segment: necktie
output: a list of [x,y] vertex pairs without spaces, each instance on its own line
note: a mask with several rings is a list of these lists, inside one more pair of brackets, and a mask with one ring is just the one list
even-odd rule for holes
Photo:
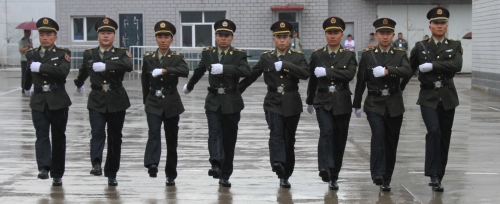
[[331,52],[330,55],[331,61],[333,61],[335,57],[335,52]]
[[383,54],[383,58],[385,59],[387,55],[387,52],[384,51],[382,54]]
[[279,55],[279,61],[283,61],[282,60],[284,56],[285,55]]
[[165,56],[163,56],[165,55],[161,56],[160,61],[162,63]]
[[43,58],[45,54],[45,53],[47,50],[43,51],[40,52],[40,57],[42,57]]
[[220,56],[221,55],[220,59],[220,63],[224,63],[223,62],[225,56],[225,52],[223,52],[225,51],[221,52]]
[[438,42],[437,45],[438,49],[441,45],[441,42]]

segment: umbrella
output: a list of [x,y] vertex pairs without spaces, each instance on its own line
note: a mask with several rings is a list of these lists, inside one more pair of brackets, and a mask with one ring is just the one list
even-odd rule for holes
[[462,39],[472,39],[472,32],[468,32],[468,33],[464,35]]
[[32,21],[27,21],[25,22],[24,22],[20,24],[16,27],[16,29],[31,30],[37,30],[36,22]]

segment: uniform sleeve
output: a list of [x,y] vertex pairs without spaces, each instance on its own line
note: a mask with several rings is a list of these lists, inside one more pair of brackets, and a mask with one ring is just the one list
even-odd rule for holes
[[353,108],[361,108],[362,97],[366,87],[366,83],[367,79],[366,72],[367,67],[366,60],[365,61],[366,56],[364,53],[359,63],[359,67],[357,75],[357,80],[354,97],[353,104]]
[[251,75],[251,70],[249,65],[247,61],[247,55],[245,52],[241,52],[241,57],[238,65],[223,64],[223,73],[226,74],[230,74],[237,77],[247,77]]
[[287,61],[282,61],[282,70],[290,74],[294,77],[305,80],[309,78],[310,76],[309,67],[307,63],[303,54],[296,53],[298,54],[294,54],[298,57],[300,57],[300,64],[298,65],[295,64]]
[[77,77],[74,81],[75,85],[79,88],[84,85],[85,80],[87,79],[89,75],[88,72],[88,59],[90,58],[91,50],[88,50],[84,52],[83,57],[82,64],[80,68],[79,69],[79,73]]
[[262,55],[260,59],[257,63],[252,69],[251,74],[250,76],[246,77],[242,80],[239,82],[238,87],[240,93],[242,93],[253,83],[261,76],[263,72],[262,63]]
[[39,71],[40,74],[43,74],[52,78],[61,78],[65,79],[69,73],[70,69],[70,62],[66,60],[66,55],[71,57],[71,51],[67,50],[63,52],[59,51],[58,54],[61,55],[57,57],[59,57],[59,63],[54,64],[50,63],[45,63],[41,64]]
[[177,63],[177,66],[173,67],[166,67],[167,73],[169,75],[174,75],[180,77],[188,77],[189,73],[189,69],[187,63],[184,59],[183,55],[179,55],[181,56],[178,56],[179,60],[179,63]]
[[31,88],[32,84],[32,73],[30,67],[30,65],[33,59],[32,59],[33,57],[32,52],[27,52],[25,55],[27,59],[28,65],[28,66],[25,72],[25,78],[23,83],[23,87],[25,90],[29,90]]
[[313,105],[314,100],[317,86],[317,82],[318,80],[315,74],[314,73],[315,68],[317,63],[315,59],[315,58],[312,57],[318,53],[312,53],[309,61],[310,61],[309,67],[310,73],[310,77],[308,83],[307,91],[306,104],[309,105]]
[[[201,78],[204,75],[207,68],[205,62],[206,58],[203,52],[202,53],[202,58],[199,63],[197,67],[195,68],[194,72],[187,85],[187,89],[190,91],[193,90],[194,86]],[[209,51],[204,51],[207,52]],[[209,52],[208,54],[210,54]]]
[[388,69],[388,75],[396,75],[396,76],[401,78],[405,78],[409,77],[410,74],[411,76],[411,68],[405,51],[396,51],[399,52],[404,52],[403,56],[401,58],[401,62],[400,60],[399,66],[389,66],[385,67]]
[[[150,80],[149,76],[150,72],[149,71],[150,69],[147,63],[143,63],[141,76],[141,80],[143,97],[143,104],[145,104],[146,99],[149,93],[149,80]],[[148,60],[146,56],[142,59],[145,60],[143,61]]]
[[349,60],[348,66],[346,69],[337,67],[338,68],[330,69],[326,68],[326,71],[327,77],[333,80],[339,80],[344,82],[348,82],[352,80],[355,76],[357,63],[355,58],[355,54],[353,53],[352,53]]
[[455,48],[455,53],[452,59],[451,60],[439,61],[434,61],[432,62],[433,66],[433,70],[438,71],[453,73],[459,72],[461,71],[463,62],[462,53],[461,48],[462,50],[461,42],[457,42],[458,44]]
[[106,71],[112,71],[127,72],[131,72],[133,69],[133,62],[131,58],[131,55],[126,49],[124,53],[123,51],[122,57],[118,60],[107,60],[104,62],[106,65]]

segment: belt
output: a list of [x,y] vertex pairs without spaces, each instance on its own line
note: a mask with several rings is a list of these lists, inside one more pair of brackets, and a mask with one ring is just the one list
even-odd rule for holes
[[236,89],[232,88],[227,88],[221,87],[217,88],[207,87],[207,89],[210,93],[217,94],[230,94],[236,92]]
[[386,96],[394,94],[399,92],[401,90],[394,88],[392,89],[384,89],[376,91],[374,90],[368,90],[368,95],[371,96]]
[[347,89],[347,86],[345,86],[341,84],[337,85],[332,85],[327,88],[319,88],[318,87],[317,92],[322,93],[332,93]]
[[94,90],[98,91],[102,91],[106,92],[110,90],[114,90],[119,88],[123,86],[115,84],[105,84],[99,85],[91,84],[91,89]]
[[176,88],[172,88],[159,90],[160,89],[153,89],[151,86],[149,91],[150,95],[160,98],[164,96],[164,95],[168,95],[168,94],[176,92],[177,90]]
[[52,91],[59,90],[57,89],[65,90],[65,85],[63,84],[50,84],[48,85],[41,86],[37,87],[34,87],[34,92],[36,93],[40,93]]
[[299,88],[298,86],[288,87],[279,86],[277,87],[268,86],[267,88],[268,92],[282,93],[285,92],[297,92]]
[[432,82],[433,83],[420,84],[421,89],[436,89],[441,88],[450,84],[450,80],[445,79],[447,80],[443,80]]

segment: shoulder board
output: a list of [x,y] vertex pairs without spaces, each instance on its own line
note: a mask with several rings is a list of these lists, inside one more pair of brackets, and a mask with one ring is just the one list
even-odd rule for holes
[[266,51],[262,53],[262,55],[265,54],[270,53],[274,50],[268,50],[270,51]]
[[235,49],[232,51],[241,52],[246,52],[244,50],[240,49]]
[[375,49],[373,48],[367,48],[363,49],[363,52],[365,52]]
[[150,52],[143,55],[145,56],[143,57],[150,56],[154,55],[155,52]]
[[447,39],[450,41],[455,42],[460,42],[460,40]]
[[401,51],[405,52],[406,50],[402,48],[393,48],[393,50]]
[[343,51],[355,53],[355,51],[353,50],[343,49]]
[[116,49],[124,50],[128,50],[128,48],[118,47]]
[[85,49],[88,50],[93,50],[98,48],[96,47],[91,48]]
[[68,48],[56,47],[57,50],[68,50]]
[[322,48],[315,49],[313,52],[319,51],[325,49],[325,47],[320,47]]
[[169,55],[176,56],[181,56],[181,54],[179,53],[172,53]]
[[27,51],[37,51],[38,48],[32,48]]
[[303,54],[303,52],[294,50],[290,50],[295,53]]
[[202,51],[207,51],[212,50],[215,48],[213,46],[209,46],[207,47]]

